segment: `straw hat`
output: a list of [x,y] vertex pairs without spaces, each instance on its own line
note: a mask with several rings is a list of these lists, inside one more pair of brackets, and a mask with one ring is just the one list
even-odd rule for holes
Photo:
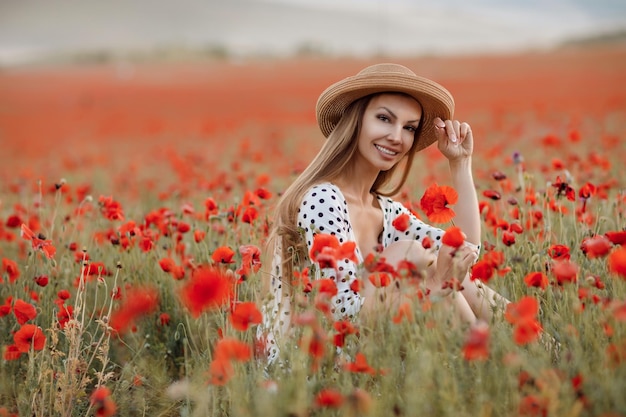
[[371,94],[387,92],[398,92],[405,93],[415,98],[422,105],[422,129],[415,150],[420,151],[436,141],[434,119],[439,116],[442,120],[451,119],[454,111],[454,101],[452,95],[442,86],[428,79],[421,77],[402,65],[387,63],[383,63],[370,66],[360,71],[357,75],[348,77],[330,86],[320,95],[316,107],[317,122],[324,136],[328,137],[335,127],[346,109],[353,101]]

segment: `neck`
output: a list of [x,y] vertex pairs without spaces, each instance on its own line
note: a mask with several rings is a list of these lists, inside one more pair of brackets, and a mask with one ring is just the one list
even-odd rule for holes
[[351,164],[336,178],[332,181],[342,190],[342,192],[346,198],[352,200],[356,203],[369,204],[372,199],[371,189],[380,171],[373,169],[366,169],[363,164]]

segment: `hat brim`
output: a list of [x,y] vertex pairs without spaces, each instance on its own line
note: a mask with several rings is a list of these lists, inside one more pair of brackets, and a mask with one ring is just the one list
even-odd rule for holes
[[437,140],[434,123],[434,118],[439,117],[443,120],[451,119],[454,112],[454,100],[452,96],[443,86],[429,79],[415,75],[391,71],[383,71],[372,74],[359,74],[344,79],[330,86],[320,95],[316,107],[317,122],[324,136],[328,137],[334,129],[348,106],[356,100],[372,94],[390,92],[404,93],[416,99],[422,105],[421,131],[414,148],[416,152],[429,146]]

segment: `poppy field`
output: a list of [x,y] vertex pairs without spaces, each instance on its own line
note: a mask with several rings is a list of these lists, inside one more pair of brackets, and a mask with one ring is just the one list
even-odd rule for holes
[[[332,280],[310,280],[307,269],[294,272],[293,328],[279,362],[267,367],[256,330],[260,322],[272,257],[266,245],[276,201],[293,178],[306,167],[324,140],[315,123],[314,104],[324,87],[378,60],[315,58],[83,64],[0,69],[0,416],[340,416],[626,416],[626,116],[626,47],[619,44],[513,55],[403,58],[395,61],[446,86],[456,98],[456,118],[470,123],[476,140],[473,164],[482,222],[483,246],[470,277],[484,281],[512,302],[490,321],[469,325],[458,321],[440,299],[426,292],[421,276],[408,265],[392,269],[381,259],[368,259],[358,280],[401,291],[401,302],[366,323],[334,320],[330,310],[336,287]],[[416,157],[411,176],[397,199],[422,219],[448,231],[443,243],[456,246],[453,197],[446,160],[432,146]],[[315,247],[329,263],[350,256],[345,248],[321,236]],[[454,296],[460,282],[447,282]],[[394,227],[406,227],[400,217]]]

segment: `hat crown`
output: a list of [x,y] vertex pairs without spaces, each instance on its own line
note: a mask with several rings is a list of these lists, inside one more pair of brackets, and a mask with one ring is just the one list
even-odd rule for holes
[[383,73],[397,73],[406,75],[411,76],[416,76],[416,74],[408,68],[398,64],[386,63],[382,63],[380,64],[376,64],[365,68],[358,73],[358,75],[369,75]]

